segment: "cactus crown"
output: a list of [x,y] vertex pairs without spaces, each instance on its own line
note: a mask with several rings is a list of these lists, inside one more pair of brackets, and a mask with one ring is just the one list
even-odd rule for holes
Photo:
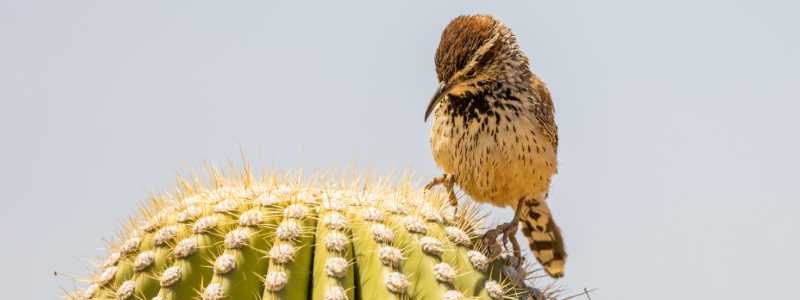
[[382,177],[352,167],[340,175],[333,169],[304,178],[301,171],[296,173],[265,170],[258,176],[251,173],[249,165],[227,172],[207,162],[204,166],[207,175],[204,181],[196,172],[186,179],[176,174],[177,183],[152,194],[117,232],[117,239],[106,241],[108,254],[96,260],[87,260],[94,268],[87,278],[73,277],[89,285],[75,288],[63,296],[70,299],[204,299],[314,299],[335,300],[360,299],[555,299],[562,290],[551,285],[540,289],[533,288],[536,270],[526,262],[517,267],[499,244],[482,245],[477,238],[486,217],[472,201],[462,200],[456,216],[442,191],[424,193],[407,167],[400,177]]

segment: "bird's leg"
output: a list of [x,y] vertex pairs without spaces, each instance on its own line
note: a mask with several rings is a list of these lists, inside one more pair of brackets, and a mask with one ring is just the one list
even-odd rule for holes
[[437,177],[436,177],[424,187],[426,191],[442,183],[446,188],[449,195],[449,204],[455,208],[454,217],[457,213],[457,204],[458,206],[457,198],[454,192],[454,185],[456,178],[456,176],[452,174],[443,174]]
[[496,242],[498,235],[502,234],[503,244],[504,248],[510,239],[512,245],[514,254],[517,260],[516,263],[518,268],[522,261],[521,254],[521,250],[515,236],[518,228],[522,207],[525,201],[525,197],[522,197],[518,203],[514,218],[511,222],[499,225],[495,229],[489,230],[482,236],[483,243],[487,245],[493,242]]

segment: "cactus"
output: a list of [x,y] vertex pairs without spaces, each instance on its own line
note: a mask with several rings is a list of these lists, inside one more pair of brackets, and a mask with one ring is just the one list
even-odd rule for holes
[[145,300],[204,299],[322,299],[326,300],[371,299],[554,299],[560,292],[551,286],[541,290],[532,287],[535,271],[530,263],[517,263],[513,256],[505,254],[500,243],[481,244],[478,237],[485,215],[481,215],[480,207],[463,198],[455,215],[443,192],[415,189],[419,185],[407,171],[400,179],[371,177],[368,172],[321,176],[306,180],[300,174],[266,171],[257,179],[247,167],[227,173],[207,163],[208,180],[204,181],[196,174],[187,179],[176,175],[177,183],[166,190],[152,194],[118,234],[117,242],[107,242],[108,256],[89,263],[100,269],[86,278],[75,277],[87,283],[88,287],[77,287],[64,296],[71,299],[134,299]]

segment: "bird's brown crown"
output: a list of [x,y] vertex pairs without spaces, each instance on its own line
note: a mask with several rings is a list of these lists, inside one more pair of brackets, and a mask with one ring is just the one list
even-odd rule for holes
[[442,82],[451,78],[454,73],[463,68],[469,63],[470,59],[479,48],[491,38],[499,21],[490,15],[484,14],[485,15],[460,16],[452,20],[444,30],[442,34],[441,40],[435,56],[436,69],[438,80]]

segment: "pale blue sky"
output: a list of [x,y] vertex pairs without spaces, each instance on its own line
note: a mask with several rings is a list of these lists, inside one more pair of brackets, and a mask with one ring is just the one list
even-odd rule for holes
[[[555,179],[549,203],[564,234],[570,256],[562,283],[575,289],[598,288],[591,299],[787,299],[799,297],[795,288],[800,280],[800,187],[800,4],[796,1],[645,1],[403,2],[399,4],[352,2],[289,4],[195,1],[137,1],[137,5],[103,1],[2,1],[0,5],[0,149],[4,167],[0,177],[0,241],[5,270],[0,276],[4,299],[49,299],[70,282],[52,271],[81,275],[81,262],[71,256],[93,255],[123,219],[149,191],[173,180],[171,171],[198,166],[204,158],[224,165],[227,155],[237,159],[240,145],[246,153],[298,166],[302,152],[306,168],[320,168],[329,160],[343,162],[355,155],[360,160],[380,158],[385,166],[392,158],[419,171],[437,174],[427,141],[431,124],[423,122],[423,113],[436,85],[433,57],[443,27],[459,14],[491,13],[513,30],[535,73],[548,84],[554,99],[560,133],[560,173]],[[491,217],[504,222],[512,217],[511,209],[495,210]]]

